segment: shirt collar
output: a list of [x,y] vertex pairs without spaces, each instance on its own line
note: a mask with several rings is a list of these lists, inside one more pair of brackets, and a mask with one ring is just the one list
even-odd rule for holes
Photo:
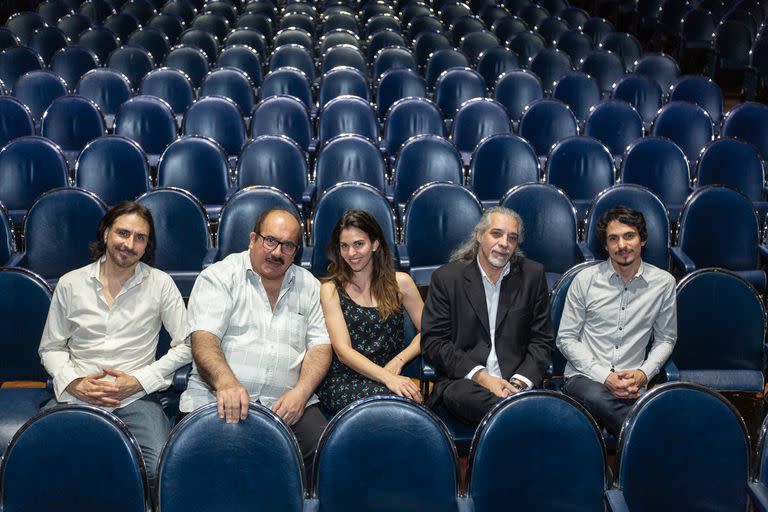
[[[141,283],[144,278],[149,274],[149,266],[142,262],[138,262],[134,269],[134,274],[127,280],[123,286],[124,290],[134,285]],[[101,285],[100,276],[100,270],[101,266],[106,260],[106,255],[102,255],[99,259],[90,264],[90,268],[89,277],[100,285]]]
[[502,270],[501,276],[497,282],[493,283],[488,276],[480,263],[480,257],[479,253],[476,259],[478,267],[480,271],[482,278],[490,284],[494,286],[499,285],[505,276],[509,274],[511,266],[509,260],[505,265]]

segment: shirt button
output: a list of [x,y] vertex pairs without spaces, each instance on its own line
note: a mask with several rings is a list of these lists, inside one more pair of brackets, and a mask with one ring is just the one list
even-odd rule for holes
[[623,310],[625,310],[625,307],[620,308]]
[[620,332],[622,329],[622,327],[619,327]]
[[618,349],[619,348],[617,344],[615,347],[615,349]]

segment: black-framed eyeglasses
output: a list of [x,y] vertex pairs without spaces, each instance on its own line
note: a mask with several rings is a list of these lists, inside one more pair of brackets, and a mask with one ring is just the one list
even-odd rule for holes
[[270,236],[265,236],[260,233],[256,233],[262,240],[263,246],[268,250],[274,250],[276,247],[281,246],[281,252],[286,255],[290,256],[296,253],[298,246],[294,242],[290,241],[281,241],[274,237]]

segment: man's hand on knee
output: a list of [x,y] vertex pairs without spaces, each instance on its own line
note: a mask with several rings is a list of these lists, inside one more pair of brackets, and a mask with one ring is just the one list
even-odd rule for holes
[[500,377],[491,376],[486,370],[480,370],[473,375],[472,380],[473,380],[490,391],[497,396],[504,398],[517,392],[517,389],[504,379]]
[[296,389],[292,389],[281,396],[272,406],[272,410],[279,416],[289,425],[294,425],[303,415],[306,404],[306,397]]
[[228,382],[218,387],[216,391],[219,418],[225,419],[227,423],[236,423],[240,420],[245,420],[248,414],[250,397],[246,389],[239,381],[235,380],[232,382]]
[[103,371],[73,380],[67,387],[66,391],[79,400],[88,403],[99,406],[112,407],[120,407],[120,400],[114,396],[120,390],[114,382],[103,380],[107,373]]
[[622,371],[618,372],[611,372],[605,380],[604,385],[610,390],[612,394],[618,398],[625,399],[637,398],[637,394],[636,387],[634,392],[630,391],[630,387],[634,381],[626,379],[625,377],[628,373],[632,373],[632,371]]

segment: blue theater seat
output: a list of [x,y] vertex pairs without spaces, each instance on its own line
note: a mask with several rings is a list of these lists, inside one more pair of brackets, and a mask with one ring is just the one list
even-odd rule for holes
[[315,191],[316,196],[320,197],[323,193],[337,183],[349,181],[361,182],[371,185],[382,193],[386,193],[386,166],[383,156],[375,145],[367,138],[354,134],[342,134],[331,139],[319,149],[314,165]]
[[199,99],[188,108],[184,116],[182,127],[182,134],[209,137],[221,145],[231,161],[236,160],[246,140],[246,126],[243,114],[235,103],[230,99],[220,96],[207,96]]
[[169,104],[160,98],[146,95],[132,97],[120,106],[115,116],[114,127],[114,133],[130,138],[139,144],[147,155],[151,165],[156,165],[160,156],[168,145],[176,139],[178,130],[174,113]]
[[107,205],[111,206],[123,200],[133,200],[150,189],[150,168],[146,155],[138,144],[131,139],[118,135],[107,135],[95,139],[86,145],[80,154],[74,168],[75,180],[75,186],[91,191],[103,200]]
[[251,137],[256,138],[262,135],[286,136],[295,142],[305,152],[314,149],[312,125],[308,108],[304,103],[295,97],[287,95],[278,95],[265,98],[257,104],[252,113],[250,124]]
[[509,133],[490,136],[482,140],[473,153],[469,169],[468,186],[477,196],[485,208],[496,205],[505,192],[518,185],[537,182],[540,174],[539,161],[533,149],[527,141],[519,136]]

